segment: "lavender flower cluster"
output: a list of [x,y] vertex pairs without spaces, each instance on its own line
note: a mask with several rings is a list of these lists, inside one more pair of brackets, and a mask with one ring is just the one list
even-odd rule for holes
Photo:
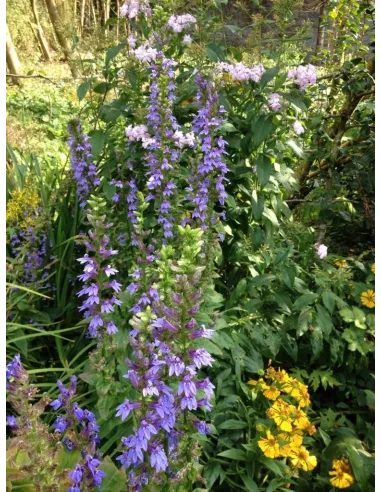
[[[192,130],[198,137],[201,155],[193,176],[189,179],[188,196],[194,207],[192,218],[198,220],[202,229],[206,229],[215,221],[215,217],[212,213],[214,206],[214,195],[222,207],[227,197],[224,184],[227,180],[226,175],[228,169],[223,159],[226,143],[222,136],[216,137],[215,132],[218,127],[222,125],[224,121],[223,115],[225,111],[223,107],[218,105],[218,89],[215,85],[200,74],[195,79],[198,86],[196,100],[200,107],[192,123]],[[216,190],[213,192],[213,185]]]
[[298,65],[297,69],[293,69],[288,72],[288,79],[294,79],[295,84],[297,84],[301,90],[304,90],[307,86],[315,84],[317,80],[317,76],[315,67],[311,64],[305,65]]
[[262,64],[252,66],[251,68],[242,63],[234,63],[232,64],[224,62],[219,62],[216,67],[219,73],[227,73],[231,77],[232,81],[249,82],[247,81],[251,80],[255,82],[259,82],[264,74],[265,70]]
[[148,17],[151,15],[151,11],[148,0],[125,0],[124,4],[120,8],[120,17],[128,17],[129,19],[133,19],[137,17],[140,13]]
[[70,135],[68,142],[70,148],[71,160],[71,166],[74,178],[77,184],[77,190],[79,197],[79,203],[82,208],[86,207],[88,197],[101,182],[97,174],[97,168],[93,161],[90,141],[89,136],[82,132],[82,127],[79,118],[68,125],[68,131]]

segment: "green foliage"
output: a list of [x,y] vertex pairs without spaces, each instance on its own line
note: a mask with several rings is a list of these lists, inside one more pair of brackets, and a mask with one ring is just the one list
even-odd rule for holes
[[[228,177],[224,242],[210,252],[218,272],[211,279],[216,286],[204,292],[205,302],[196,320],[214,327],[214,339],[201,342],[216,360],[208,376],[216,387],[211,436],[199,439],[201,470],[195,475],[193,489],[265,491],[284,490],[330,490],[329,473],[334,459],[348,456],[356,482],[350,490],[374,491],[374,375],[375,325],[374,310],[361,302],[362,292],[374,289],[375,276],[371,268],[374,261],[374,71],[371,47],[362,41],[374,14],[368,2],[329,1],[325,24],[330,46],[319,54],[318,83],[302,91],[287,78],[287,72],[305,58],[297,37],[284,34],[295,20],[290,1],[273,2],[282,36],[262,39],[265,16],[253,20],[261,51],[251,38],[245,50],[219,42],[220,12],[198,12],[204,27],[190,52],[179,46],[180,62],[176,72],[177,94],[175,113],[181,125],[188,125],[195,110],[194,100],[196,89],[191,73],[219,61],[264,63],[266,70],[260,82],[226,83],[220,92],[220,103],[226,109],[228,122],[221,129],[227,144]],[[129,434],[133,422],[114,418],[116,407],[125,398],[135,398],[134,389],[121,383],[131,350],[128,339],[131,299],[126,291],[120,294],[124,304],[115,343],[105,343],[98,351],[85,336],[86,327],[78,311],[76,276],[80,272],[75,260],[81,250],[77,241],[86,228],[67,163],[66,121],[79,111],[90,136],[93,156],[102,177],[102,195],[106,212],[116,225],[111,234],[129,234],[124,212],[112,203],[116,188],[109,183],[118,165],[136,157],[125,145],[124,128],[129,124],[141,124],[149,106],[146,73],[128,53],[125,43],[117,43],[82,60],[86,77],[76,88],[8,92],[8,112],[12,121],[25,127],[32,141],[13,140],[19,149],[8,147],[8,198],[31,178],[40,195],[47,221],[52,256],[51,279],[57,290],[37,285],[22,285],[22,259],[14,260],[8,243],[8,288],[7,355],[21,353],[37,385],[54,397],[56,378],[67,379],[77,373],[86,389],[78,401],[94,409],[101,427],[101,451],[106,457],[101,468],[107,472],[101,491],[125,490],[125,475],[112,463],[121,437]],[[311,388],[311,420],[319,431],[307,439],[320,466],[310,473],[294,476],[282,462],[264,457],[258,449],[257,425],[267,426],[262,400],[245,384],[269,366],[283,368]],[[200,253],[199,244],[181,230],[182,265],[185,272]],[[157,268],[170,289],[170,262],[173,252],[164,248]],[[10,453],[9,481],[28,491],[28,482],[15,466]],[[117,267],[126,279],[133,267],[132,255],[127,251]],[[153,16],[164,24],[173,6],[171,1],[154,9]],[[282,112],[269,111],[268,96],[276,91],[282,97]],[[322,261],[316,254],[315,243],[327,243],[329,256]],[[295,121],[301,121],[306,132],[299,137],[291,128]],[[136,170],[137,181],[143,181],[144,170]],[[239,33],[241,28],[229,23],[230,32]],[[8,228],[8,241],[14,231]]]

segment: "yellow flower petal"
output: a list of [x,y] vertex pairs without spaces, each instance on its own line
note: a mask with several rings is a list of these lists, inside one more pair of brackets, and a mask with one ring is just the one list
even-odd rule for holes
[[369,289],[361,294],[361,300],[362,304],[369,308],[374,308],[375,306],[375,293],[373,290]]

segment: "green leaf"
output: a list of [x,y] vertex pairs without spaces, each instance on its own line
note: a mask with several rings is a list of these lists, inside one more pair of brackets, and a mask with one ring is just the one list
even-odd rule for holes
[[320,427],[319,426],[318,430],[322,438],[325,445],[326,446],[330,445],[331,439],[327,433]]
[[329,313],[324,307],[319,304],[317,306],[316,304],[317,315],[316,319],[317,323],[323,332],[326,338],[328,338],[333,328],[332,319]]
[[107,82],[101,82],[94,86],[93,91],[96,93],[100,94],[104,94],[109,90],[110,86]]
[[268,207],[264,207],[264,209],[263,216],[269,220],[272,224],[273,226],[277,228],[279,227],[279,223],[276,215],[273,210],[269,209]]
[[249,492],[259,492],[260,489],[259,489],[257,485],[252,478],[247,475],[242,475],[241,478],[242,480]]
[[319,356],[321,353],[323,349],[323,335],[321,330],[319,327],[315,327],[313,332],[312,332],[310,340],[313,357],[312,356],[311,362],[315,361]]
[[351,308],[344,308],[339,311],[340,316],[344,319],[344,321],[349,323],[354,321],[355,319],[355,315]]
[[109,184],[109,182],[108,181],[104,181],[103,184],[103,191],[107,199],[111,202],[112,200],[112,198],[116,192],[116,186],[114,185]]
[[214,464],[209,464],[205,467],[204,471],[204,475],[207,481],[207,486],[210,490],[216,481],[220,475],[222,471],[221,465],[220,464],[212,463]]
[[329,290],[327,290],[323,292],[322,297],[323,302],[325,307],[332,313],[335,307],[335,297],[333,293]]
[[125,43],[121,43],[121,44],[114,46],[110,48],[106,51],[105,65],[107,66],[113,58],[115,58],[121,50],[125,47]]
[[283,469],[286,467],[279,462],[271,459],[264,456],[261,456],[259,460],[260,462],[264,464],[266,468],[267,468],[277,475],[282,476],[283,476]]
[[91,141],[92,153],[93,157],[95,160],[100,156],[103,151],[104,146],[105,142],[105,133],[101,130],[95,130],[90,133]]
[[302,335],[308,331],[309,327],[309,323],[311,322],[312,318],[312,314],[311,309],[307,308],[305,308],[300,314],[298,318],[297,325],[297,330],[296,332],[298,337],[302,336]]
[[246,428],[248,424],[246,422],[230,419],[228,420],[227,420],[218,425],[218,428],[221,429],[225,429],[229,430],[236,429],[242,429]]
[[85,98],[85,97],[91,85],[91,81],[86,81],[79,85],[77,89],[77,96],[80,102],[81,101]]
[[262,77],[260,81],[261,86],[264,87],[272,80],[277,76],[280,70],[280,69],[276,67],[272,67],[272,68],[267,69],[262,76]]
[[264,209],[264,198],[262,194],[260,193],[258,194],[256,190],[253,190],[252,195],[251,204],[254,217],[256,220],[260,220],[262,216]]
[[137,88],[137,76],[136,72],[132,70],[128,70],[127,73],[127,77],[129,82],[134,90]]
[[99,467],[99,469],[105,472],[106,476],[102,479],[102,483],[100,488],[100,492],[121,492],[126,490],[126,482],[127,478],[125,472],[118,469],[109,457],[105,457],[102,463]]
[[244,461],[247,459],[247,455],[245,451],[233,448],[228,450],[218,453],[218,456],[228,458],[233,460]]
[[304,157],[304,152],[302,148],[293,140],[292,139],[288,139],[286,142],[286,143],[294,152],[297,156],[297,157],[302,158]]
[[201,339],[197,339],[192,342],[192,346],[195,348],[204,348],[209,352],[214,355],[222,355],[222,352],[220,348],[211,340],[203,338],[199,338]]
[[271,161],[268,157],[262,154],[261,154],[256,161],[256,165],[257,169],[256,173],[258,177],[259,182],[263,188],[266,184],[267,184],[271,175],[272,170],[272,166]]
[[114,413],[115,408],[115,404],[114,397],[110,395],[105,395],[107,396],[101,397],[99,399],[97,405],[101,418],[106,420],[109,416],[111,411]]
[[216,44],[213,43],[207,46],[207,53],[210,59],[215,62],[222,61],[226,60],[225,59],[224,53],[220,46]]
[[272,120],[272,116],[261,115],[258,119],[252,120],[251,126],[251,130],[253,135],[253,144],[255,148],[258,148],[261,143],[265,141],[268,136],[275,130],[275,126]]
[[317,298],[317,294],[305,294],[301,296],[295,301],[293,308],[297,310],[300,310],[314,303]]

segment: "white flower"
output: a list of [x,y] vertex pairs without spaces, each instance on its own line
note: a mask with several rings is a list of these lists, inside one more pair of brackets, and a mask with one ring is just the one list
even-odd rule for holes
[[157,55],[157,51],[156,49],[151,47],[148,43],[146,43],[133,51],[136,58],[144,63],[150,63],[150,62],[155,60]]
[[327,246],[323,244],[319,244],[317,247],[317,253],[320,259],[322,259],[326,257],[328,253],[328,248]]
[[242,63],[231,64],[224,62],[217,63],[217,68],[220,73],[227,72],[231,77],[233,81],[236,80],[246,82],[250,80],[257,82],[261,79],[262,76],[265,71],[262,64],[256,65],[250,68]]
[[172,15],[169,20],[167,25],[172,28],[174,32],[180,33],[181,32],[185,29],[191,27],[191,24],[193,24],[197,22],[197,21],[192,15],[188,14],[183,14],[185,15]]
[[127,43],[130,48],[135,48],[136,46],[137,40],[134,34],[132,33],[128,36],[127,41]]
[[127,137],[130,141],[142,141],[142,140],[150,138],[150,135],[149,135],[147,126],[143,125],[139,125],[133,126],[134,125],[130,125],[125,129],[125,133]]
[[120,8],[120,17],[127,17],[131,19],[135,18],[140,12],[147,16],[150,16],[151,12],[149,5],[148,0],[125,0],[125,2]]
[[268,99],[268,101],[269,105],[272,110],[276,112],[280,110],[281,110],[280,95],[276,93],[271,93]]
[[305,66],[300,65],[295,69],[290,70],[288,73],[288,79],[294,79],[295,84],[299,85],[299,88],[303,90],[309,85],[315,84],[317,79],[316,69],[313,65],[309,64]]
[[192,147],[195,143],[195,137],[193,132],[184,135],[181,131],[178,130],[174,133],[173,137],[177,146],[182,149],[184,146],[188,146]]
[[304,133],[305,132],[304,128],[300,122],[299,121],[295,121],[293,125],[293,128],[296,134],[300,135]]
[[192,43],[192,39],[190,35],[186,34],[183,39],[183,44],[187,46],[191,45]]

